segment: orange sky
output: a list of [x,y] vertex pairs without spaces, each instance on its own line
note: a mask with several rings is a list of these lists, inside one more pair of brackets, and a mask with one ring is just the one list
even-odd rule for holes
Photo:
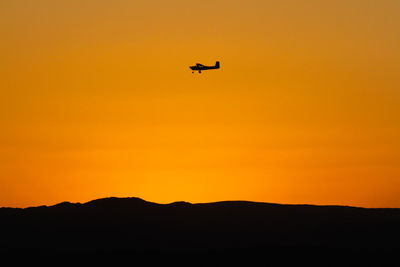
[[[203,202],[226,200],[247,200],[269,202],[352,205],[368,207],[400,207],[400,0],[337,0],[333,1],[259,0],[204,0],[200,1],[174,0],[112,0],[37,0],[33,1],[1,0],[0,9],[0,206],[22,207],[57,203],[62,201],[83,202],[102,197],[115,196],[119,197],[134,196],[161,203],[176,201]],[[209,66],[221,60],[221,70],[192,74],[188,66],[198,62]]]

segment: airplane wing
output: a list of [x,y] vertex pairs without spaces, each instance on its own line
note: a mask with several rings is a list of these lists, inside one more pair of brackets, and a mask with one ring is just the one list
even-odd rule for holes
[[204,66],[202,64],[196,63],[196,66],[199,67]]

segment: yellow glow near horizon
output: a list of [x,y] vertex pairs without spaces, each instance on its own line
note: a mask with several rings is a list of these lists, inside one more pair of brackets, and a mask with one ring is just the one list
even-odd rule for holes
[[[0,3],[0,84],[0,206],[16,206],[21,207],[55,203],[63,201],[82,202],[109,196],[134,196],[161,203],[176,201],[203,202],[225,200],[245,200],[271,202],[352,205],[368,207],[400,207],[400,16],[400,1],[379,1],[345,0],[333,1],[260,1],[204,0],[200,2],[148,0],[129,1],[59,0],[17,1],[5,0]],[[192,74],[188,67],[194,63],[213,64],[221,60],[221,70]]]

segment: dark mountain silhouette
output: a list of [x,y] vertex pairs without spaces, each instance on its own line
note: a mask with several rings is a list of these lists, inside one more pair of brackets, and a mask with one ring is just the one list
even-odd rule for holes
[[94,254],[155,255],[194,255],[203,260],[209,257],[219,255],[226,260],[239,255],[251,255],[255,257],[243,257],[247,261],[258,256],[270,262],[295,262],[305,255],[312,255],[312,259],[319,257],[331,259],[327,263],[345,260],[343,255],[359,255],[355,259],[370,263],[375,254],[377,260],[383,259],[392,252],[400,249],[400,209],[371,209],[341,206],[286,205],[239,201],[228,201],[212,203],[194,204],[183,202],[160,204],[148,202],[138,198],[104,198],[82,204],[65,202],[52,206],[45,206],[26,208],[0,208],[0,248],[3,253],[25,253]]

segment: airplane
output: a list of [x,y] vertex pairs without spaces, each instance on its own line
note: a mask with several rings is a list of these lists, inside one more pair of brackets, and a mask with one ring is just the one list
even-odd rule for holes
[[193,71],[198,71],[200,74],[202,70],[219,69],[220,67],[220,62],[218,61],[217,60],[215,66],[205,66],[201,64],[197,63],[196,62],[196,66],[190,66],[190,68],[192,71],[193,74],[195,72]]

